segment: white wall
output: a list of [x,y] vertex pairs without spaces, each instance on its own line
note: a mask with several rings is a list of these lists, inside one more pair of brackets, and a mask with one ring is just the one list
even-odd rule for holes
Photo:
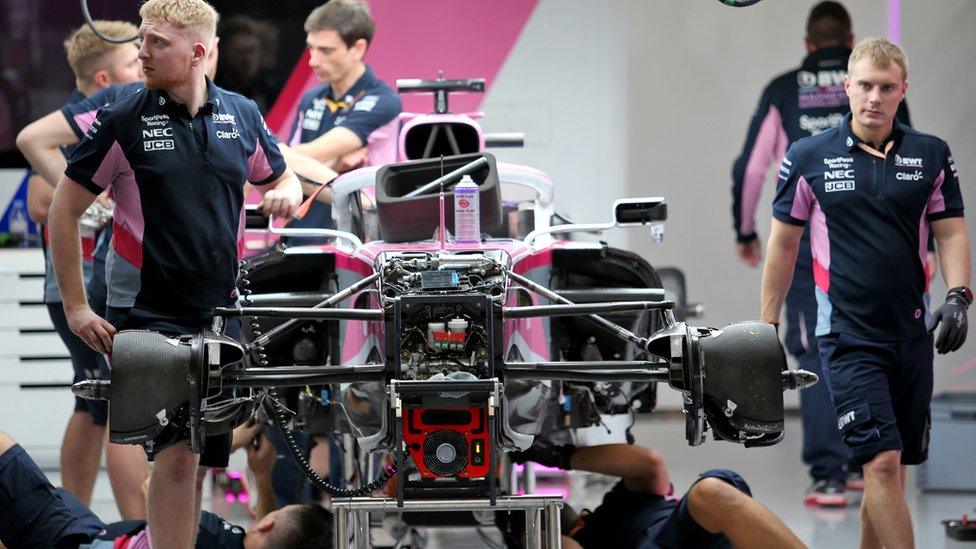
[[[763,86],[775,75],[798,65],[805,53],[802,40],[807,12],[815,2],[765,2],[747,9],[728,9],[717,2],[672,0],[649,2],[630,2],[628,63],[630,104],[628,142],[629,189],[632,194],[666,194],[670,204],[669,238],[665,244],[652,250],[640,236],[630,238],[638,250],[650,254],[655,264],[675,264],[685,268],[692,298],[706,302],[706,324],[719,326],[739,319],[758,318],[760,271],[744,267],[735,259],[730,207],[731,165],[741,148],[748,122]],[[936,3],[905,0],[902,21],[903,45],[910,56],[909,101],[915,126],[949,141],[960,169],[966,202],[972,208],[976,202],[976,142],[973,131],[976,107],[971,91],[976,84],[976,36],[971,29],[976,23],[976,2],[957,0]],[[950,388],[976,390],[976,368],[954,374],[950,370],[968,361],[976,367],[976,334],[961,351],[936,361],[936,392]],[[858,38],[887,33],[887,2],[880,0],[848,1]],[[767,182],[757,222],[761,238],[768,235],[773,185]],[[940,282],[933,286],[934,301],[940,305],[946,289]]]
[[[529,165],[547,172],[555,180],[557,208],[578,221],[602,221],[609,218],[612,201],[626,194],[627,67],[622,57],[627,48],[626,37],[627,4],[619,2],[598,3],[592,0],[541,0],[483,102],[485,130],[490,132],[519,131],[526,134],[525,148],[494,150],[500,161]],[[624,243],[623,234],[607,233],[608,241]]]
[[[748,121],[764,85],[774,76],[799,64],[805,54],[802,38],[807,14],[814,1],[766,1],[750,8],[732,9],[712,0],[629,0],[625,2],[598,2],[594,0],[541,0],[483,104],[487,131],[525,131],[526,149],[497,151],[501,160],[528,164],[549,172],[557,183],[557,207],[580,220],[603,219],[613,198],[663,194],[669,199],[670,215],[664,244],[652,247],[646,234],[635,230],[607,234],[612,242],[627,242],[657,265],[678,265],[686,271],[691,298],[707,305],[703,324],[714,325],[758,317],[760,271],[742,267],[734,257],[730,209],[731,165],[741,148]],[[974,134],[976,73],[976,4],[968,0],[948,0],[936,3],[902,0],[902,38],[910,58],[909,99],[915,126],[949,140],[960,169],[968,205],[976,202],[976,145]],[[964,348],[951,356],[936,358],[936,390],[976,390],[976,333]],[[887,34],[887,0],[848,1],[858,38]],[[757,225],[763,238],[768,232],[772,184],[764,192]],[[939,280],[932,289],[938,303],[946,288]],[[676,406],[676,396],[665,390],[665,402]]]

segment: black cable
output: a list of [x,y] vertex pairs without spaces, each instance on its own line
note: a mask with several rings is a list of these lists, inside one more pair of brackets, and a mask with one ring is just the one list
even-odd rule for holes
[[84,19],[95,35],[102,40],[112,43],[121,44],[138,40],[139,36],[138,34],[132,37],[123,39],[118,39],[107,36],[101,33],[96,27],[90,14],[88,9],[87,0],[80,0],[82,13]]
[[[269,387],[267,391],[271,402],[272,416],[279,427],[288,448],[293,457],[306,476],[316,488],[329,494],[334,497],[357,497],[366,496],[386,483],[396,472],[395,465],[387,468],[372,482],[355,489],[343,489],[333,485],[321,477],[314,471],[294,437],[293,432],[287,427],[288,419],[286,415],[286,408],[280,402],[276,387]],[[246,267],[246,263],[242,261],[240,266],[239,285],[245,308],[252,303],[249,275],[249,271]],[[269,364],[264,346],[255,346],[250,349],[255,352],[259,365],[266,368]],[[253,340],[257,340],[262,334],[259,322],[256,317],[250,317],[250,322]]]
[[273,417],[280,428],[284,437],[286,444],[294,458],[309,480],[318,488],[334,497],[360,497],[367,496],[372,492],[385,484],[396,472],[395,464],[387,467],[375,480],[356,489],[343,489],[331,484],[315,472],[308,461],[304,457],[295,439],[291,430],[286,427],[288,419],[285,415],[285,410],[278,398],[276,387],[269,387],[268,392],[272,405]]

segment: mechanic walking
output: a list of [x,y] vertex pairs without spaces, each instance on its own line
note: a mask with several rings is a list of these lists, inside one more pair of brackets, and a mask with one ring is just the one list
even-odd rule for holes
[[[150,0],[141,6],[140,52],[147,87],[102,109],[85,138],[79,143],[56,190],[50,214],[53,258],[69,326],[81,339],[98,352],[110,353],[116,329],[150,329],[169,334],[194,333],[211,324],[211,309],[234,302],[244,181],[251,181],[264,195],[261,206],[265,211],[285,218],[293,215],[301,199],[300,185],[286,166],[253,101],[220,89],[205,75],[206,60],[214,42],[217,13],[204,0]],[[230,435],[208,437],[203,457],[190,453],[184,442],[162,440],[150,457],[155,458],[148,503],[148,521],[153,547],[190,547],[196,531],[201,495],[196,488],[196,466],[226,466]],[[78,219],[99,192],[112,185],[116,201],[114,242],[107,263],[109,322],[95,314],[87,305],[80,270]]]
[[[902,49],[884,38],[864,40],[852,52],[844,82],[851,110],[839,126],[793,144],[782,161],[762,284],[762,320],[776,323],[790,282],[804,226],[809,223],[813,274],[818,310],[816,331],[826,385],[834,404],[837,427],[853,459],[864,466],[865,491],[861,508],[861,547],[913,547],[913,529],[904,496],[905,467],[926,461],[933,380],[932,330],[939,328],[935,346],[941,354],[958,350],[967,334],[967,309],[973,299],[970,283],[970,247],[963,217],[963,203],[954,160],[944,140],[915,131],[893,119],[907,89],[907,59]],[[934,232],[944,280],[950,289],[943,305],[932,315],[927,332],[925,255],[929,228]]]
[[[854,39],[850,15],[841,3],[826,0],[812,7],[807,20],[805,43],[808,54],[800,66],[773,79],[766,87],[751,121],[744,147],[733,168],[733,214],[737,254],[741,262],[750,267],[758,267],[761,260],[760,241],[755,230],[755,215],[768,167],[783,157],[787,147],[799,139],[818,134],[837,125],[849,110],[848,99],[843,87],[843,80]],[[831,420],[833,409],[825,383],[819,383],[800,392],[800,406],[803,430],[802,459],[808,466],[812,483],[804,497],[806,504],[833,507],[846,506],[845,481],[857,471],[847,471],[848,461],[846,449]],[[786,328],[784,346],[797,360],[801,368],[821,376],[821,365],[815,333],[817,306],[814,291],[809,229],[804,229],[792,282],[786,297]],[[895,117],[904,124],[910,125],[907,106],[903,100]]]

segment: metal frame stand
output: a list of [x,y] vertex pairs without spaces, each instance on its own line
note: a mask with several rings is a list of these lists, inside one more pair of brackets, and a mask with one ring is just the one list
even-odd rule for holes
[[483,510],[494,511],[526,511],[526,547],[530,549],[560,549],[560,509],[563,504],[562,497],[526,495],[521,496],[499,496],[494,506],[486,499],[406,500],[399,507],[395,498],[337,498],[332,500],[332,510],[334,517],[333,546],[337,549],[353,548],[362,549],[370,547],[370,513],[377,512],[385,514],[415,511],[429,511],[450,512]]

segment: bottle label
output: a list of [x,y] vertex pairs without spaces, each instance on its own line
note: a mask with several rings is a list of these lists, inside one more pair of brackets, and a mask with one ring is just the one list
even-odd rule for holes
[[480,205],[477,185],[462,185],[455,186],[454,204],[455,238],[457,242],[480,242]]

